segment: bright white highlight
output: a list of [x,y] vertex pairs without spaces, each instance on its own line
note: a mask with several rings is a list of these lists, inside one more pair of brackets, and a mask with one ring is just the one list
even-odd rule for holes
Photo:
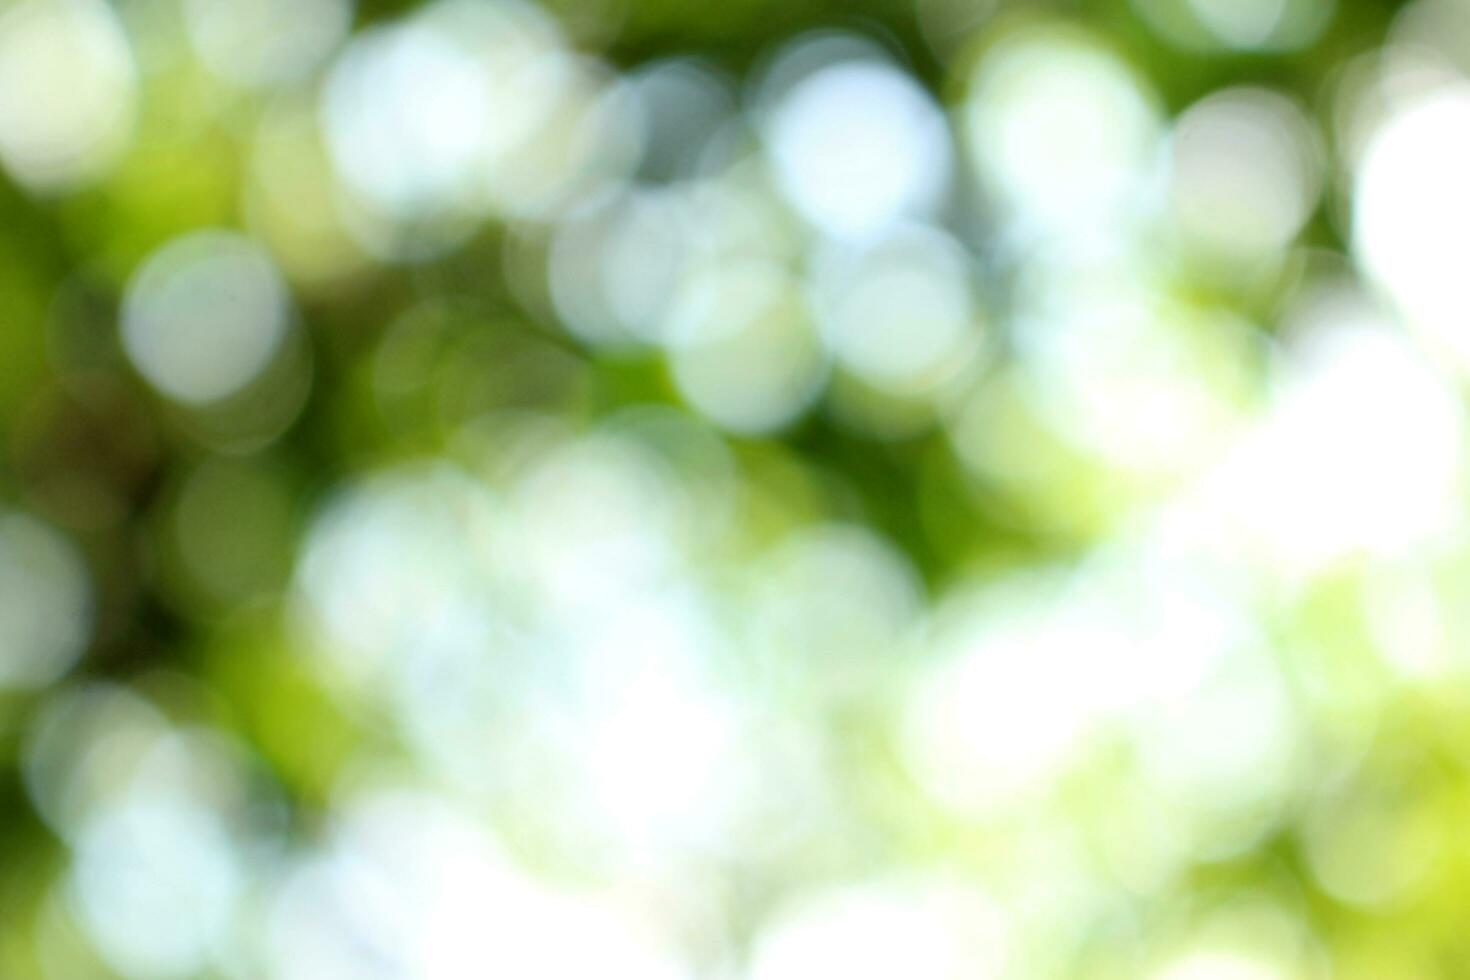
[[1316,206],[1320,185],[1320,149],[1310,121],[1297,106],[1285,98],[1265,90],[1237,89],[1213,94],[1188,109],[1178,121],[1172,140],[1172,207],[1183,232],[1207,252],[1248,259],[1277,252],[1289,245]]
[[1200,314],[1135,281],[1143,270],[1124,265],[1041,275],[1017,314],[1026,391],[1042,420],[1069,442],[1120,469],[1144,476],[1164,476],[1188,471],[1195,463],[1211,459],[1235,424],[1238,410],[1232,403],[1236,351],[1231,348],[1232,331],[1241,326],[1227,319],[1202,321]]
[[29,725],[23,752],[24,775],[30,797],[44,820],[61,836],[70,840],[125,787],[141,759],[168,731],[167,723],[152,705],[125,687],[95,683],[66,690],[46,701]]
[[493,121],[490,82],[477,59],[454,38],[423,24],[414,23],[367,32],[355,40],[332,70],[323,102],[324,130],[336,166],[351,188],[391,216],[406,219],[466,207],[476,194]]
[[0,162],[20,184],[41,192],[63,190],[98,180],[112,167],[130,143],[135,111],[137,79],[130,47],[110,5],[100,0],[26,0],[0,11]]
[[772,110],[764,132],[779,186],[794,208],[821,231],[838,238],[867,238],[879,233],[903,215],[923,214],[937,203],[948,182],[950,163],[949,135],[945,120],[926,92],[904,73],[879,62],[856,61],[823,68],[796,83]]
[[679,294],[669,316],[669,358],[679,392],[699,411],[726,429],[747,433],[773,431],[793,421],[816,395],[826,372],[825,356],[812,325],[804,297],[789,274],[772,263],[745,260],[708,268],[691,277]]
[[979,335],[969,259],[958,244],[938,230],[909,226],[860,251],[836,250],[818,259],[813,290],[823,334],[842,365],[878,388],[902,394],[926,391],[965,366],[977,350]]
[[527,876],[512,866],[479,824],[432,797],[407,791],[380,791],[349,803],[340,814],[324,855],[301,862],[275,897],[270,915],[268,953],[272,976],[287,980],[349,980],[406,976],[431,980],[464,980],[471,977],[500,976],[544,980],[589,976],[636,977],[642,980],[685,980],[689,974],[652,933],[605,895],[562,889]]
[[126,975],[137,977],[187,977],[204,972],[231,922],[243,875],[237,855],[215,814],[187,800],[138,797],[104,809],[80,831],[69,883],[79,918],[108,960]]
[[1391,328],[1341,309],[1327,314],[1334,326],[1311,337],[1290,367],[1271,408],[1254,432],[1207,478],[1202,495],[1234,532],[1234,547],[1244,546],[1288,578],[1310,574],[1354,554],[1393,559],[1447,536],[1463,525],[1461,502],[1464,490],[1464,416],[1459,397],[1450,384]]
[[484,489],[448,467],[382,474],[342,493],[329,503],[310,530],[297,571],[297,593],[304,601],[304,616],[324,655],[344,680],[373,689],[394,679],[394,671],[403,669],[403,653],[425,645],[437,629],[458,629],[485,616],[485,596],[497,526],[492,498]]
[[1082,35],[1058,32],[1031,32],[1004,41],[982,58],[971,81],[963,118],[964,130],[985,184],[1016,210],[1022,222],[1045,229],[1091,227],[1104,219],[1115,218],[1138,198],[1159,143],[1160,123],[1151,100],[1129,67],[1111,52]]
[[1008,960],[1007,921],[1001,909],[985,893],[956,884],[901,882],[849,887],[811,895],[797,903],[757,940],[750,980],[806,980],[819,976],[841,977],[845,980],[890,980],[898,976],[918,980],[952,980],[1001,976]]
[[1135,4],[1156,29],[1178,45],[1192,49],[1223,49],[1243,51],[1278,52],[1299,50],[1319,38],[1331,20],[1337,5],[1335,0],[1135,0]]
[[595,437],[552,448],[529,467],[509,493],[519,533],[515,549],[519,566],[532,577],[554,608],[566,610],[615,605],[660,582],[679,560],[673,535],[692,516],[672,474],[661,468],[656,457],[631,442],[611,437]]
[[1059,602],[1058,583],[1024,580],[1005,583],[977,595],[954,598],[939,614],[937,642],[941,660],[921,680],[905,712],[902,736],[906,763],[922,786],[941,802],[961,812],[986,813],[1044,789],[1076,758],[1103,705],[1093,681],[1112,647],[1095,627],[1068,613]]
[[1202,23],[1216,38],[1229,47],[1250,49],[1265,46],[1269,41],[1290,4],[1289,0],[1189,0],[1189,5]]
[[559,226],[549,254],[548,275],[552,298],[561,319],[572,332],[589,343],[612,346],[658,340],[662,332],[667,310],[685,272],[701,218],[681,195],[671,191],[638,190],[602,209]]
[[184,15],[190,39],[203,62],[214,72],[227,79],[248,86],[263,86],[300,79],[314,69],[345,38],[352,20],[352,0],[185,0]]
[[1150,532],[1134,545],[1098,554],[1075,573],[1019,576],[959,592],[939,606],[932,640],[937,660],[920,678],[906,706],[900,733],[903,760],[920,785],[939,802],[961,813],[988,816],[1043,799],[1107,732],[1129,732],[1150,788],[1185,811],[1204,817],[1265,809],[1286,785],[1295,756],[1295,715],[1271,661],[1245,618],[1246,610],[1231,591],[1187,563],[1165,556],[1159,532]]
[[1265,962],[1245,953],[1221,950],[1210,950],[1190,953],[1171,963],[1153,976],[1151,980],[1290,980],[1296,974],[1283,971],[1278,965]]
[[165,396],[193,405],[215,402],[240,392],[267,368],[286,336],[291,318],[286,287],[266,252],[253,242],[232,232],[204,231],[178,238],[150,256],[129,283],[121,324],[123,348],[138,372]]
[[784,540],[757,569],[749,619],[756,647],[769,653],[775,671],[798,673],[810,670],[838,687],[852,683],[900,657],[922,621],[923,597],[917,573],[900,550],[863,527],[832,524],[807,529]]
[[71,543],[50,527],[22,514],[0,512],[0,689],[42,687],[65,673],[79,657],[90,638],[92,614],[91,585],[83,559]]
[[1414,328],[1436,347],[1455,357],[1464,368],[1470,368],[1470,331],[1463,316],[1470,307],[1470,278],[1465,275],[1464,256],[1470,253],[1470,113],[1470,85],[1454,84],[1425,96],[1389,118],[1369,144],[1357,177],[1354,222],[1354,248],[1366,272],[1386,290]]
[[555,27],[538,8],[512,1],[439,0],[399,24],[370,31],[356,38],[332,69],[321,105],[323,128],[335,166],[366,212],[354,214],[354,230],[370,250],[396,258],[430,255],[467,235],[476,221],[491,214],[542,219],[625,178],[635,162],[642,136],[634,98],[602,66],[566,51]]

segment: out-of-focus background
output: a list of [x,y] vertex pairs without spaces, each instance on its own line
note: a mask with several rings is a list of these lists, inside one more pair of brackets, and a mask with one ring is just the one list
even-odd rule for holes
[[1470,974],[1470,553],[1465,384],[1470,367],[1470,21],[1468,0],[718,0],[0,0],[0,976],[11,978],[842,980],[1414,980]]

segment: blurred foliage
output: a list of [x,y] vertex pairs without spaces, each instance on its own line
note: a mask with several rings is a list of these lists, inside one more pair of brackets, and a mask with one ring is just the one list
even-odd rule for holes
[[[323,201],[336,200],[327,138],[313,130],[321,92],[353,40],[424,9],[403,0],[359,0],[351,31],[298,78],[259,86],[236,84],[198,54],[175,0],[115,0],[137,66],[137,110],[127,147],[102,172],[59,186],[0,170],[0,515],[26,515],[77,548],[89,583],[85,642],[57,676],[10,684],[0,669],[0,976],[70,979],[114,975],[255,977],[314,975],[256,937],[292,861],[327,846],[354,791],[379,782],[423,785],[462,806],[548,879],[623,888],[698,976],[743,976],[780,916],[806,893],[835,884],[914,871],[975,878],[1005,909],[1012,972],[915,972],[914,976],[1168,977],[1168,980],[1470,977],[1470,856],[1458,830],[1470,806],[1464,495],[1453,498],[1456,520],[1402,551],[1351,535],[1372,521],[1348,509],[1348,545],[1324,558],[1263,544],[1221,575],[1245,599],[1180,643],[1220,644],[1245,619],[1262,651],[1239,669],[1268,671],[1265,715],[1248,687],[1148,717],[1146,741],[1168,743],[1172,727],[1218,710],[1213,739],[1292,739],[1284,784],[1230,794],[1259,776],[1202,747],[1155,787],[1131,720],[1038,737],[1049,770],[1003,805],[948,796],[905,745],[912,714],[991,711],[980,755],[1004,770],[1035,726],[1024,709],[943,707],[946,691],[983,683],[944,672],[947,651],[988,643],[991,629],[1042,633],[1100,601],[1121,619],[1171,596],[1171,558],[1128,563],[1215,461],[1233,457],[1187,428],[1154,467],[1151,446],[1114,452],[1089,389],[1058,426],[1044,391],[1066,372],[1032,374],[1027,326],[1063,282],[1098,279],[1084,306],[1122,279],[1159,308],[1168,345],[1158,375],[1188,390],[1156,404],[1137,394],[1144,417],[1184,416],[1197,389],[1219,404],[1232,434],[1269,412],[1290,326],[1312,289],[1355,277],[1352,164],[1338,107],[1346,73],[1377,55],[1402,4],[1341,0],[1311,42],[1285,51],[1190,47],[1172,40],[1127,0],[1052,3],[983,0],[546,0],[570,47],[624,75],[669,58],[699,58],[746,110],[719,178],[741,190],[769,111],[755,85],[785,45],[819,29],[864,37],[931,94],[955,131],[980,102],[974,74],[1030,27],[1079,31],[1137,75],[1165,126],[1213,93],[1250,85],[1294,100],[1322,142],[1322,196],[1267,256],[1227,261],[1180,241],[1170,217],[1120,218],[1097,258],[1047,237],[1019,247],[1005,200],[957,135],[954,185],[935,218],[973,263],[986,351],[961,392],[911,398],[824,353],[817,393],[775,425],[730,425],[676,358],[647,338],[611,343],[569,324],[546,270],[562,226],[572,227],[605,198],[559,211],[337,220]],[[388,583],[347,618],[360,629],[402,626],[378,605],[411,592],[425,634],[475,562],[482,498],[523,516],[485,580],[513,625],[560,628],[582,607],[558,594],[548,600],[536,563],[572,562],[563,550],[603,532],[637,537],[665,498],[618,467],[675,473],[693,518],[670,506],[666,530],[710,610],[713,687],[736,691],[779,775],[756,798],[794,794],[752,817],[756,829],[647,859],[578,822],[600,820],[642,842],[641,815],[603,814],[549,777],[517,773],[512,791],[455,782],[479,749],[405,733],[407,711],[374,667],[321,667],[326,641],[300,624],[322,601],[302,568],[334,513],[384,537],[320,560],[345,580],[352,560],[383,564]],[[78,691],[121,691],[148,703],[171,732],[218,733],[247,801],[234,803],[243,874],[268,866],[205,953],[118,954],[76,871],[81,834],[36,799],[50,791],[37,728]],[[129,302],[142,303],[141,269],[199,229],[237,229],[290,286],[287,337],[250,383],[193,404],[162,389],[122,338]],[[777,214],[752,237],[815,278],[822,234],[756,162],[755,190],[730,210]],[[491,736],[452,695],[492,685],[480,673],[439,683],[445,726],[433,739],[485,739],[487,768],[549,733],[486,694],[511,719]],[[598,571],[636,593],[646,556],[621,538]],[[556,509],[586,464],[608,514]],[[321,976],[462,976],[407,959],[368,974],[336,961]],[[120,723],[110,743],[119,780],[153,720]],[[1441,671],[1403,673],[1395,642],[1437,649],[1453,664]],[[1056,687],[1107,685],[1017,642]],[[1256,530],[1185,529],[1227,551]],[[1116,357],[1126,373],[1159,347],[1152,333]],[[463,543],[463,552],[395,537],[407,527]],[[855,542],[805,538],[814,528],[858,528]],[[501,660],[510,693],[536,668]],[[52,0],[0,0],[0,35],[16,9]],[[854,911],[853,934],[886,928]]]

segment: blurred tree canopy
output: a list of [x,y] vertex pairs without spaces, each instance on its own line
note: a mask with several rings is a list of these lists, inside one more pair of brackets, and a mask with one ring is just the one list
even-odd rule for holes
[[[0,0],[0,976],[564,977],[617,967],[632,976],[1158,977],[1177,980],[1470,976],[1466,935],[1467,577],[1462,265],[1464,200],[1470,6],[1450,0],[843,0],[433,0]],[[476,948],[479,922],[527,937],[509,953]],[[353,904],[352,875],[385,890],[370,910]]]

